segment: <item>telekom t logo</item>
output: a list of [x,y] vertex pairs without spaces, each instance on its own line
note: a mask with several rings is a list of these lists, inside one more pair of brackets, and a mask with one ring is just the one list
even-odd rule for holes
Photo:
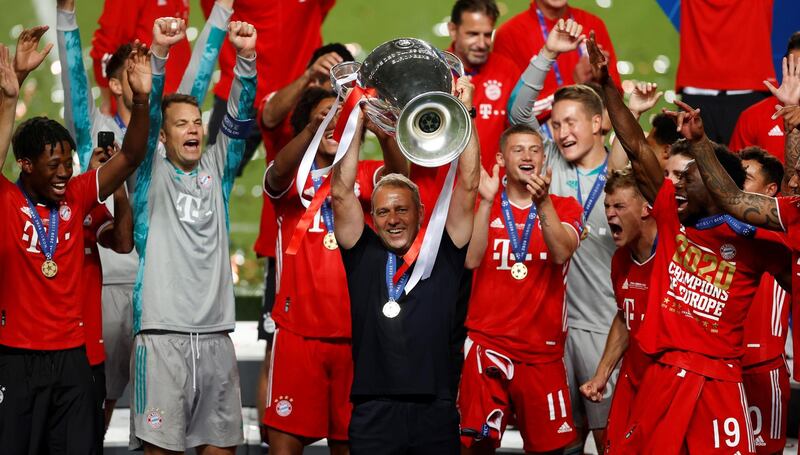
[[[497,270],[510,270],[513,263],[516,262],[510,247],[510,240],[506,239],[498,239],[500,238],[494,240],[492,260],[500,260],[500,264],[497,268]],[[527,253],[524,261],[530,261],[532,257],[531,253]]]
[[179,214],[179,219],[182,221],[191,223],[198,222],[201,199],[184,193],[180,193],[176,203],[176,208]]

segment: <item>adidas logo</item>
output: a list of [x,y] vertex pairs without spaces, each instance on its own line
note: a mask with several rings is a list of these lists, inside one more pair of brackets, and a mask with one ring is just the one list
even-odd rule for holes
[[495,228],[504,229],[504,225],[501,219],[498,217],[499,218],[495,218],[490,224],[490,228]]
[[565,422],[558,428],[557,433],[559,434],[571,432],[573,431],[571,427],[569,426],[567,422]]
[[780,127],[778,125],[774,125],[772,129],[768,132],[768,136],[773,137],[780,137],[784,136],[784,134]]
[[626,279],[623,284],[622,287],[623,290],[625,290],[629,289],[629,283],[627,279]]
[[762,436],[760,435],[758,435],[755,439],[755,445],[759,447],[767,446]]

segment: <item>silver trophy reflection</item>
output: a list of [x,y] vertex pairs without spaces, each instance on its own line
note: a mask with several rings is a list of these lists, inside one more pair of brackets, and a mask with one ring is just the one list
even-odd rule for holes
[[451,162],[466,148],[472,129],[469,113],[461,101],[451,94],[454,82],[453,73],[463,76],[463,65],[455,55],[438,49],[421,40],[410,38],[402,38],[389,41],[376,47],[361,64],[354,62],[342,62],[331,69],[331,79],[339,95],[345,98],[353,84],[373,90],[366,98],[365,112],[374,123],[388,133],[394,135],[402,153],[412,162],[425,167],[437,167]]

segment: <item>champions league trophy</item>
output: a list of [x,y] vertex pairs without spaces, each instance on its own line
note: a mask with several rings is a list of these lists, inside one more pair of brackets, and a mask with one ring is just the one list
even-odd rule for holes
[[472,127],[469,113],[461,101],[451,94],[454,83],[453,75],[463,76],[463,65],[455,55],[435,48],[425,41],[411,38],[402,38],[386,42],[373,50],[361,64],[354,62],[343,62],[331,68],[331,79],[336,90],[343,100],[355,84],[366,90],[365,112],[372,122],[388,133],[394,135],[402,153],[413,163],[426,167],[437,167],[454,161],[467,146]]

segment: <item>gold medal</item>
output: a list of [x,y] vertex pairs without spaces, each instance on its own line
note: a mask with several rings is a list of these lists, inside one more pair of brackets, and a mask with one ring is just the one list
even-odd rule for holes
[[528,272],[527,266],[524,263],[518,262],[511,267],[511,274],[514,279],[519,280],[523,280],[527,276]]
[[55,277],[58,271],[58,267],[56,263],[51,259],[47,259],[42,263],[41,270],[43,275],[47,278],[51,278]]
[[334,250],[338,248],[338,244],[336,240],[335,236],[333,232],[327,232],[324,237],[323,240],[323,244],[326,249],[330,250]]
[[583,230],[580,237],[582,241],[583,240],[584,240],[589,236],[590,232],[591,229],[589,224],[588,223],[583,225]]
[[396,317],[400,312],[401,308],[397,302],[393,300],[389,300],[383,305],[382,312],[384,316],[391,319]]

